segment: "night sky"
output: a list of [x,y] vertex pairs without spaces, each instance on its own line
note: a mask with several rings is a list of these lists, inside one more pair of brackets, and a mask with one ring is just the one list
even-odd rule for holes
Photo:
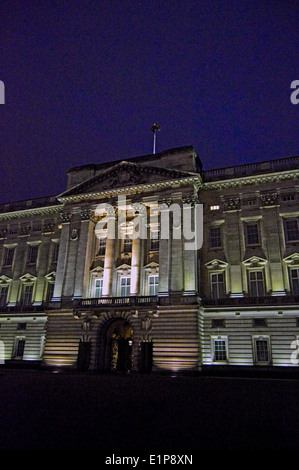
[[291,103],[291,82],[299,79],[299,2],[284,0],[219,0],[215,1],[185,0],[160,1],[112,0],[85,1],[81,0],[0,0],[0,78],[6,85],[6,105],[0,105],[0,131],[1,173],[0,203],[56,194],[64,190],[67,170],[74,166],[122,159],[152,153],[152,124],[157,122],[162,129],[157,135],[157,152],[174,147],[193,145],[206,169],[299,155],[298,123],[299,119],[299,106]]

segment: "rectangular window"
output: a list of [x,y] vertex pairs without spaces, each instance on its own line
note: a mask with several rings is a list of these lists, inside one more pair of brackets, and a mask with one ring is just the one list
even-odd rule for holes
[[121,297],[125,297],[130,295],[130,277],[122,277],[120,281],[120,287],[121,287],[120,291],[120,295]]
[[213,362],[226,362],[227,360],[227,338],[213,338],[213,342],[212,346],[213,350]]
[[220,227],[211,227],[210,230],[210,248],[221,248],[222,245],[221,240],[221,232]]
[[259,237],[258,224],[245,224],[245,237],[246,245],[255,245],[259,244]]
[[249,271],[249,292],[251,296],[256,297],[265,296],[264,279],[263,271]]
[[224,328],[225,326],[225,320],[223,319],[212,319],[212,328]]
[[159,276],[157,275],[152,275],[148,277],[149,287],[149,295],[154,296],[158,295],[159,283]]
[[291,289],[293,294],[298,295],[299,295],[299,269],[291,269],[290,273],[291,275]]
[[298,241],[299,239],[299,232],[298,219],[291,219],[285,221],[285,228],[286,240],[287,242]]
[[159,251],[159,232],[151,232],[150,235],[150,251]]
[[52,261],[53,263],[57,263],[58,259],[59,247],[59,243],[54,242],[53,245]]
[[13,357],[16,359],[23,359],[24,352],[25,346],[25,338],[17,337],[15,340],[14,350]]
[[266,327],[267,325],[266,319],[262,318],[257,318],[253,319],[253,326],[256,327]]
[[3,266],[12,266],[13,262],[14,254],[15,249],[13,248],[5,248],[4,259],[4,260]]
[[94,296],[96,298],[100,298],[102,297],[103,285],[103,278],[99,278],[101,279],[95,279],[95,283]]
[[255,358],[256,363],[269,364],[270,360],[269,343],[269,337],[257,337],[259,338],[254,338]]
[[106,237],[103,237],[99,239],[99,245],[98,249],[97,256],[104,256],[106,251]]
[[30,264],[36,264],[38,252],[38,245],[29,245],[28,256],[27,263]]
[[17,324],[17,330],[26,330],[26,324],[25,322],[21,322]]
[[52,298],[53,298],[54,292],[55,283],[53,282],[48,282],[47,295],[47,302],[51,302]]
[[211,295],[213,299],[219,299],[224,297],[225,295],[225,288],[224,273],[222,272],[220,273],[212,273],[211,276]]
[[125,237],[123,243],[123,252],[126,253],[131,253],[132,251],[132,239],[129,235],[125,235]]
[[7,305],[8,293],[8,286],[1,286],[0,289],[0,307],[5,307]]
[[32,305],[32,301],[33,285],[24,285],[23,287],[22,304],[23,306],[28,307]]

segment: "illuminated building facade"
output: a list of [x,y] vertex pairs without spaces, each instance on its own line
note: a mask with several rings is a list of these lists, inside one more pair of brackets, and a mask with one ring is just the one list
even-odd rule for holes
[[[299,288],[298,157],[270,161],[207,171],[203,171],[201,162],[192,147],[181,147],[156,154],[107,163],[86,165],[69,170],[66,191],[57,196],[4,204],[0,208],[0,339],[4,344],[6,364],[34,361],[50,367],[68,366],[85,370],[120,371],[198,371],[204,366],[297,366],[295,343],[299,335]],[[170,209],[169,238],[161,236],[161,221],[173,204],[182,209],[188,207],[194,227],[195,209],[198,204],[203,204],[203,226],[203,243],[201,249],[185,250],[186,236],[172,219],[174,215]],[[137,215],[140,223],[145,220],[146,232],[142,238],[132,236]],[[107,228],[110,223],[117,227],[114,238],[107,236]]]

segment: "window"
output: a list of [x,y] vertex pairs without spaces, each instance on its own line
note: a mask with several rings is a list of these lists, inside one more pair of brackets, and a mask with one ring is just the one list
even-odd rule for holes
[[104,256],[106,251],[106,237],[103,237],[99,239],[99,245],[98,249],[97,256]]
[[26,324],[25,322],[21,322],[17,324],[17,330],[26,330]]
[[253,326],[256,327],[266,327],[267,325],[266,319],[262,318],[257,318],[253,319]]
[[130,277],[122,277],[120,280],[120,295],[121,297],[125,297],[130,295]]
[[53,263],[57,263],[58,259],[59,248],[59,244],[55,242],[54,241],[53,246],[52,261]]
[[221,232],[220,227],[211,227],[210,230],[210,248],[221,248],[222,245],[221,240]]
[[270,360],[269,343],[269,337],[256,337],[258,338],[254,338],[254,347],[255,361],[256,363],[269,364]]
[[52,298],[53,298],[54,292],[55,283],[53,282],[48,282],[47,295],[47,302],[51,302]]
[[16,359],[23,359],[24,352],[25,346],[25,338],[21,337],[16,337],[14,346],[14,350],[13,357]]
[[1,286],[0,289],[0,307],[3,307],[7,305],[8,290],[8,286]]
[[151,232],[150,235],[150,251],[159,251],[159,232]]
[[95,279],[94,297],[96,298],[100,298],[102,297],[103,285],[103,278],[99,278],[101,279]]
[[38,251],[38,245],[29,245],[28,256],[27,263],[30,264],[36,264]]
[[213,210],[211,211],[215,210],[219,210],[220,206],[218,205],[212,205],[210,206],[210,210]]
[[13,262],[14,254],[14,248],[6,248],[5,251],[4,258],[4,262],[3,266],[12,266]]
[[227,349],[227,338],[225,337],[218,337],[216,338],[212,338],[212,352],[213,362],[227,362],[228,358]]
[[261,271],[249,271],[249,292],[251,296],[256,297],[263,296],[265,295],[264,282],[264,278],[263,271],[259,270]]
[[283,195],[282,198],[283,201],[291,201],[295,200],[295,194],[290,194],[288,195]]
[[296,219],[285,220],[285,228],[286,240],[287,242],[298,241],[299,239],[299,231],[298,220]]
[[298,295],[299,295],[299,269],[291,269],[290,273],[291,281],[291,289],[293,294]]
[[23,287],[22,302],[23,306],[27,307],[32,305],[32,301],[33,285],[24,285]]
[[225,326],[225,320],[223,319],[212,319],[212,328],[224,328]]
[[223,298],[225,294],[225,290],[224,273],[222,272],[220,273],[212,273],[211,276],[211,294],[213,299],[216,299]]
[[132,250],[132,239],[129,235],[125,235],[125,237],[123,243],[123,252],[126,253],[130,253]]
[[245,239],[246,245],[255,245],[259,244],[259,237],[258,224],[246,224],[245,227]]
[[155,296],[158,294],[159,284],[159,276],[157,275],[152,275],[148,277],[149,287],[149,295],[154,296]]

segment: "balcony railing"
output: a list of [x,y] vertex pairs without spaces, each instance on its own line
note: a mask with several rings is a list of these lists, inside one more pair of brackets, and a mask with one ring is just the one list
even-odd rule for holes
[[289,295],[281,296],[273,296],[251,297],[238,297],[234,298],[230,297],[217,299],[202,299],[202,305],[205,306],[241,306],[270,305],[299,305],[299,295]]
[[90,307],[113,306],[128,306],[145,305],[149,305],[157,302],[157,296],[126,296],[122,297],[116,297],[98,298],[76,299],[73,300],[73,308],[80,307]]

